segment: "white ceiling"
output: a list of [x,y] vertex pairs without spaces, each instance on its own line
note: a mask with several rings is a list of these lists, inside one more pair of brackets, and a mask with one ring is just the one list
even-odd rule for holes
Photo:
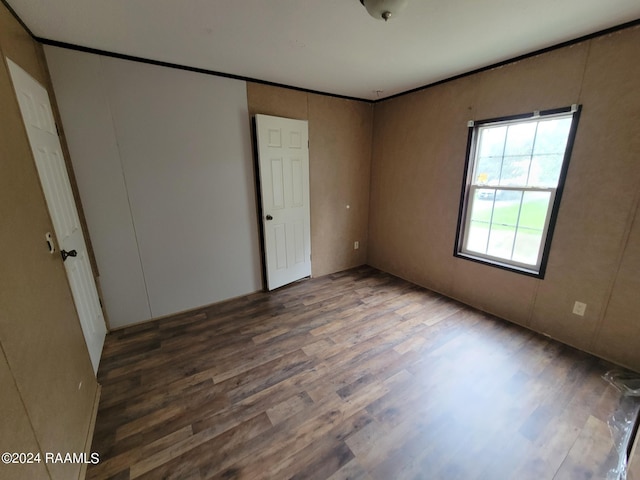
[[35,36],[85,47],[204,69],[338,95],[367,99],[383,98],[631,21],[640,19],[640,0],[411,0],[402,14],[386,23],[371,18],[358,0],[6,0]]

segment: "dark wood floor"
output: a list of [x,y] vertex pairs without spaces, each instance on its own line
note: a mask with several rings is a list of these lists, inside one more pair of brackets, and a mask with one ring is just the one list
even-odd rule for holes
[[607,421],[617,405],[618,393],[600,377],[610,366],[593,357],[373,269],[363,268],[300,282],[271,293],[258,293],[187,314],[118,331],[108,335],[99,372],[102,394],[92,450],[100,453],[101,464],[89,467],[87,478],[258,479],[522,479],[602,479],[615,461]]

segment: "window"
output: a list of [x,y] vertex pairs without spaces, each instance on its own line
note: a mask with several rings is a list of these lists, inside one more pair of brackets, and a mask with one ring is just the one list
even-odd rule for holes
[[461,257],[543,278],[553,229],[581,107],[572,107],[505,118],[470,122],[466,171],[462,193],[455,255]]

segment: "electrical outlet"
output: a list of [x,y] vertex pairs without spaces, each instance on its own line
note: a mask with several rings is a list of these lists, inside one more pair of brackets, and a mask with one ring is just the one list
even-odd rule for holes
[[354,250],[360,249],[359,248],[359,241],[355,241],[354,244]]
[[573,310],[573,314],[575,314],[580,316],[584,316],[586,309],[587,305],[584,303],[577,301],[574,304]]

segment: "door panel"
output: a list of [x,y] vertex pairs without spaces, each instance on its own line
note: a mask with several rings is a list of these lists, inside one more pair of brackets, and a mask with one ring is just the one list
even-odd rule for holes
[[283,158],[272,158],[270,164],[271,170],[270,170],[272,201],[272,209],[281,209],[285,208],[284,185]]
[[106,327],[77,211],[46,89],[7,57],[9,69],[43,190],[60,249],[69,252],[76,251],[76,256],[67,257],[64,264],[81,326],[94,370],[97,371],[106,331]]
[[271,290],[311,275],[309,185],[308,122],[256,114],[259,171],[262,199],[265,262],[267,277],[267,288]]

